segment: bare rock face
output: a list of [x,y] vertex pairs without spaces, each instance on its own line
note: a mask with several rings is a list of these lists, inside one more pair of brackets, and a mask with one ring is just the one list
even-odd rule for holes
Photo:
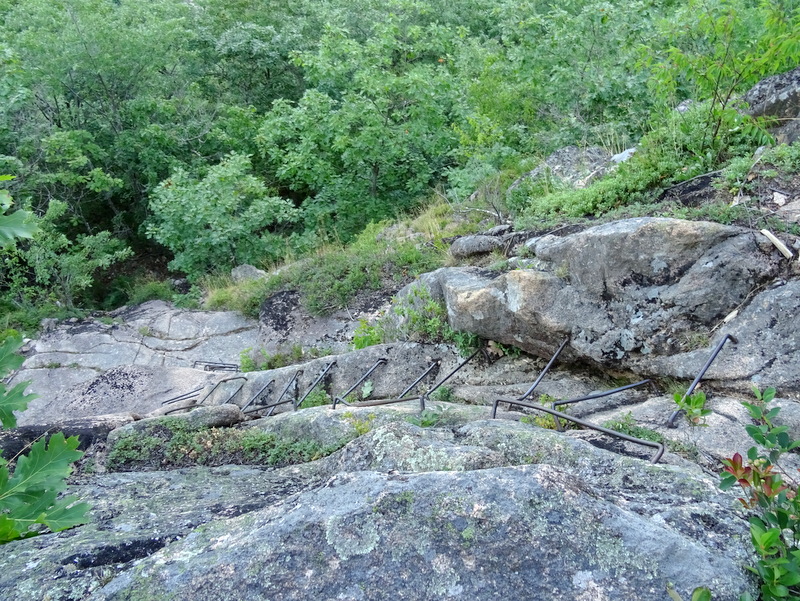
[[800,66],[793,70],[766,78],[757,84],[744,95],[743,100],[749,105],[748,114],[755,117],[763,116],[779,118],[779,123],[775,132],[779,142],[790,144],[795,142],[800,136]]
[[[700,584],[710,587],[716,600],[731,601],[754,588],[743,565],[747,560],[748,523],[734,512],[734,496],[719,492],[714,481],[694,466],[654,465],[598,449],[581,440],[507,420],[481,420],[440,428],[422,428],[389,417],[330,457],[293,468],[265,471],[245,467],[189,468],[168,472],[93,475],[73,490],[94,504],[91,524],[68,532],[9,543],[0,557],[0,595],[22,601],[45,598],[42,593],[66,600],[160,599],[234,601],[256,598],[283,599],[497,599],[664,600],[668,581],[685,599]],[[317,409],[299,413],[296,419],[330,410]],[[391,408],[373,408],[378,413],[397,412]]]
[[240,353],[245,348],[258,346],[260,338],[259,324],[235,312],[209,312],[180,309],[162,301],[151,301],[141,305],[116,311],[110,316],[75,323],[51,324],[50,330],[31,344],[26,353],[26,361],[11,382],[32,381],[28,391],[39,395],[21,417],[21,424],[43,423],[58,415],[76,417],[128,411],[146,413],[158,407],[164,400],[215,381],[220,376],[193,368],[195,361],[238,363]]
[[[740,339],[741,351],[727,351],[709,374],[711,378],[740,381],[760,380],[788,391],[800,392],[796,342],[800,336],[798,280],[781,280],[778,275],[788,273],[787,262],[759,233],[713,223],[653,218],[642,218],[609,223],[564,237],[545,236],[532,243],[538,269],[517,269],[501,275],[470,268],[446,268],[430,274],[418,283],[431,289],[431,297],[445,300],[451,326],[548,358],[565,336],[570,338],[568,357],[608,367],[677,378],[692,378],[708,357],[710,345],[729,332]],[[736,310],[738,318],[723,321]],[[774,281],[775,288],[761,290]]]

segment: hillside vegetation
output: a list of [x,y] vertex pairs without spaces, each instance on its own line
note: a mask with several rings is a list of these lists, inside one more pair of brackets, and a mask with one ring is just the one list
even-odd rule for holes
[[[308,280],[309,268],[323,281],[378,285],[389,264],[393,274],[413,275],[442,261],[441,236],[469,228],[469,219],[450,225],[452,212],[483,207],[525,226],[637,208],[675,182],[730,165],[728,186],[734,186],[757,146],[770,141],[765,126],[738,113],[737,97],[761,78],[796,66],[800,60],[800,10],[794,0],[589,1],[463,0],[277,0],[266,5],[224,0],[135,2],[131,0],[0,0],[0,172],[14,177],[3,182],[16,205],[30,213],[39,233],[0,253],[0,327],[35,327],[41,315],[78,308],[105,308],[158,296],[195,303],[203,286],[222,289],[213,302],[252,309],[257,295],[232,292],[211,277],[244,262],[264,267],[306,256],[305,266],[262,285],[257,294]],[[598,145],[615,152],[638,144],[638,153],[613,176],[578,192],[527,184],[506,196],[506,186],[552,151],[569,144]],[[430,246],[389,244],[362,233],[369,224],[404,217],[433,204],[412,226],[429,235]],[[187,276],[194,290],[182,296],[162,281],[168,270]],[[310,308],[323,313],[342,300],[317,298],[310,291]],[[333,257],[343,246],[355,240],[348,259]],[[695,100],[688,112],[673,111],[685,99]]]

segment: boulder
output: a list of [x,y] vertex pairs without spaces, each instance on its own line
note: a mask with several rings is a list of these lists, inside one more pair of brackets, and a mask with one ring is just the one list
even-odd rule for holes
[[240,423],[246,419],[237,405],[224,404],[213,406],[201,406],[189,412],[175,415],[147,418],[123,425],[109,433],[107,440],[111,448],[120,439],[139,434],[146,434],[158,428],[170,428],[176,426],[187,431],[192,431],[215,427],[225,427]]
[[450,248],[450,252],[453,257],[461,259],[477,255],[487,254],[501,247],[502,243],[498,237],[487,235],[469,235],[460,238],[453,242]]
[[506,419],[481,420],[488,408],[439,404],[440,420],[433,428],[407,423],[415,413],[399,406],[332,410],[322,407],[265,420],[257,428],[275,424],[272,432],[318,433],[339,423],[367,422],[350,443],[332,455],[307,464],[273,470],[254,467],[186,468],[164,472],[84,475],[68,489],[92,505],[90,524],[67,531],[8,543],[0,556],[0,597],[22,601],[155,599],[235,601],[253,598],[298,599],[318,598],[415,599],[467,598],[482,601],[504,596],[515,599],[664,600],[668,582],[686,599],[696,586],[709,586],[716,600],[732,601],[755,588],[743,565],[750,561],[748,522],[735,512],[734,495],[718,491],[716,479],[670,454],[664,458],[674,465],[654,465],[592,446],[585,441]]
[[244,264],[231,269],[231,276],[234,282],[239,283],[267,278],[267,273],[264,271],[248,264]]
[[[566,336],[571,340],[562,360],[588,361],[607,368],[629,370],[646,374],[692,379],[708,357],[710,346],[728,332],[740,338],[738,350],[725,351],[709,373],[711,379],[739,381],[741,388],[750,379],[782,387],[785,391],[800,392],[800,378],[795,341],[800,333],[798,281],[774,279],[788,269],[786,260],[758,233],[722,224],[658,218],[639,218],[605,224],[563,237],[543,236],[532,245],[539,269],[518,269],[500,275],[471,268],[442,268],[418,282],[430,290],[430,296],[445,301],[450,326],[548,358]],[[722,321],[738,309],[736,319]],[[776,287],[763,290],[773,279]]]
[[75,436],[79,437],[79,444],[78,449],[84,450],[95,444],[104,442],[111,431],[134,421],[136,417],[131,414],[110,414],[80,418],[56,420],[43,424],[32,424],[8,430],[0,430],[0,455],[7,459],[25,451],[33,443],[43,436],[58,432],[63,433],[66,437]]
[[778,119],[778,124],[774,132],[779,142],[790,144],[800,138],[800,66],[790,71],[768,77],[758,83],[743,96],[742,100],[749,105],[747,113],[754,117],[766,116]]
[[[753,587],[740,562],[746,560],[747,522],[730,510],[732,498],[716,491],[714,483],[696,473],[669,466],[650,466],[635,459],[621,459],[577,440],[557,443],[552,432],[537,442],[546,463],[462,471],[389,474],[372,471],[341,472],[325,485],[240,517],[213,522],[122,571],[90,598],[96,601],[127,599],[134,594],[147,598],[236,600],[254,597],[289,599],[323,598],[404,599],[557,599],[664,600],[668,581],[687,599],[695,586],[710,586],[716,600],[733,600]],[[523,447],[522,441],[534,441],[541,430],[506,422],[478,423],[464,434],[473,445],[485,438],[498,447]],[[423,430],[418,444],[397,447],[391,460],[409,468],[406,457],[427,457],[437,465],[437,435]],[[473,449],[463,445],[450,445],[450,454],[475,457]],[[504,454],[491,450],[485,457],[498,461]]]

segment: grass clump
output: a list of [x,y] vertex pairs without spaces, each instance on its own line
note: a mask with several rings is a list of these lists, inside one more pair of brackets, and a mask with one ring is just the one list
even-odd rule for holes
[[163,418],[143,432],[129,432],[120,437],[109,451],[107,462],[108,468],[113,471],[128,471],[146,469],[168,469],[194,465],[215,466],[229,464],[253,464],[277,467],[312,461],[333,452],[342,446],[324,447],[314,440],[295,441],[283,439],[273,434],[256,429],[216,428],[191,429],[179,419]]
[[419,244],[413,241],[398,242],[386,233],[388,222],[372,223],[348,246],[332,245],[319,250],[313,255],[286,266],[264,279],[239,283],[234,283],[227,277],[206,278],[201,285],[208,291],[204,308],[235,310],[252,317],[257,317],[260,306],[264,299],[280,290],[292,289],[300,292],[303,304],[312,315],[324,315],[346,307],[360,292],[384,289],[387,280],[397,283],[438,267],[444,263],[444,252],[434,244]]
[[[521,422],[539,427],[544,429],[557,430],[556,424],[554,416],[543,412],[538,412],[535,414],[523,416],[520,420]],[[543,394],[538,397],[537,403],[543,406],[548,406],[552,403],[559,400],[547,394]],[[578,425],[570,421],[562,420],[561,425],[563,430],[579,429]],[[568,413],[563,408],[561,412]]]

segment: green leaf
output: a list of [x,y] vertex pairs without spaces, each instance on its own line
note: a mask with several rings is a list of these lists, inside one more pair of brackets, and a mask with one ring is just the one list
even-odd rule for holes
[[0,543],[36,534],[30,529],[38,523],[54,531],[62,530],[86,522],[89,506],[84,503],[76,503],[77,499],[73,496],[58,499],[58,494],[66,488],[65,478],[71,473],[71,465],[84,454],[76,450],[79,442],[77,437],[65,438],[61,432],[51,437],[47,445],[43,439],[33,444],[29,453],[19,457],[13,476],[9,477],[7,465],[0,466]]
[[705,587],[699,587],[694,590],[692,594],[691,601],[712,601],[711,593],[709,589]]
[[0,422],[4,428],[12,428],[16,427],[16,418],[13,412],[25,410],[29,402],[38,396],[34,394],[23,394],[30,383],[28,380],[17,384],[10,390],[6,390],[5,385],[0,382]]

